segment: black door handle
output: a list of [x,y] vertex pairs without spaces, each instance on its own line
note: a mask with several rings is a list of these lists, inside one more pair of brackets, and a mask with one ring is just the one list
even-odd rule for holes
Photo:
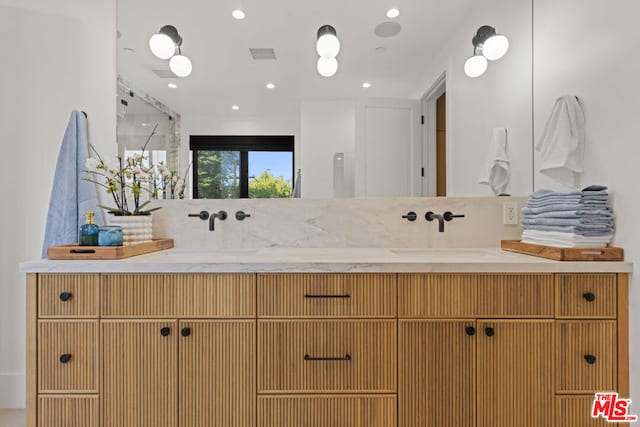
[[181,334],[183,337],[187,337],[191,335],[191,329],[189,327],[185,327],[181,330]]
[[472,326],[469,326],[465,328],[465,330],[466,334],[470,336],[474,336],[476,333],[476,328]]
[[591,365],[595,364],[597,359],[595,359],[597,358],[593,355],[588,354],[584,356],[585,361],[589,364]]
[[72,357],[72,355],[70,354],[63,354],[59,357],[59,361],[63,364],[65,364],[69,363]]
[[594,302],[596,298],[595,294],[592,292],[587,292],[583,294],[583,298],[587,301],[590,302]]
[[162,327],[160,331],[161,335],[164,337],[168,336],[170,333],[170,328],[168,327]]
[[486,336],[491,337],[493,337],[495,334],[495,329],[492,327],[485,327],[485,332]]
[[351,355],[347,354],[343,357],[314,357],[310,356],[307,354],[305,354],[304,359],[306,361],[350,361],[351,359]]
[[59,294],[59,299],[63,302],[65,302],[71,299],[72,295],[70,292],[66,292],[66,291]]

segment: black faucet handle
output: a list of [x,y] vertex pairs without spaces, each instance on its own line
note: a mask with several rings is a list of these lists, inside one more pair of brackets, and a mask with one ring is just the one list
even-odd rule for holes
[[242,221],[246,218],[251,217],[251,215],[246,213],[243,211],[238,211],[235,213],[235,217],[238,221]]
[[411,211],[401,217],[404,219],[406,219],[411,222],[416,221],[417,217],[417,216],[416,212]]
[[208,219],[209,219],[210,214],[206,211],[205,212],[204,210],[197,214],[188,214],[188,217],[198,217],[202,220],[204,221]]
[[453,214],[452,212],[448,211],[443,213],[443,219],[446,221],[450,221],[455,218],[463,218],[466,216],[463,214]]

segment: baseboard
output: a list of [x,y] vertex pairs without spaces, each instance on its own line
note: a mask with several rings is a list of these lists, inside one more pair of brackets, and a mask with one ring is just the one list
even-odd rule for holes
[[26,393],[25,382],[25,374],[18,374],[0,373],[0,408],[25,408],[26,405],[25,400]]

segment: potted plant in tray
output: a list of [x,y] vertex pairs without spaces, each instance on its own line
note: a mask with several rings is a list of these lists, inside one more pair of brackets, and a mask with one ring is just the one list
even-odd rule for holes
[[145,155],[148,143],[154,135],[158,125],[156,125],[143,146],[141,152],[125,159],[118,157],[116,162],[112,164],[107,164],[91,144],[91,149],[96,156],[87,159],[85,173],[90,174],[85,180],[105,188],[107,193],[113,198],[114,207],[98,206],[108,211],[111,216],[109,220],[110,225],[116,225],[123,228],[123,244],[128,245],[152,240],[152,220],[151,213],[161,208],[149,208],[155,185],[153,173],[154,166],[149,164],[145,165],[147,159]]

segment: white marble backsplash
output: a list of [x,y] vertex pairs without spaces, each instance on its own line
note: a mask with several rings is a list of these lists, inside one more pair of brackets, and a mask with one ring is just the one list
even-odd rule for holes
[[[176,248],[205,249],[283,247],[325,248],[389,248],[484,248],[499,247],[501,239],[520,239],[521,229],[516,225],[502,225],[503,202],[516,200],[521,208],[527,198],[485,198],[382,198],[360,199],[287,199],[169,200],[156,202],[163,208],[153,214],[154,237],[174,238]],[[439,214],[448,211],[466,216],[446,223],[444,233],[438,233],[438,221],[429,222],[425,220],[425,214],[428,210]],[[208,222],[186,215],[198,213],[202,210],[213,212],[226,210],[229,217],[224,221],[216,220],[215,231],[209,231]],[[400,217],[411,211],[418,213],[418,218],[414,223]],[[236,220],[235,213],[240,210],[252,216],[242,221]]]

